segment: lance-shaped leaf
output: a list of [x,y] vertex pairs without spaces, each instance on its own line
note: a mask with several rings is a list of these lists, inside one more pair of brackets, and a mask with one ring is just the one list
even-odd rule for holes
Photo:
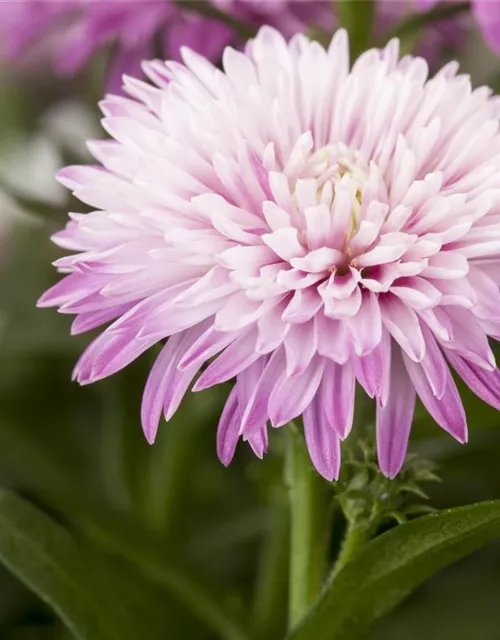
[[137,578],[128,579],[120,567],[112,565],[107,557],[80,543],[61,526],[32,504],[13,493],[0,490],[0,562],[4,565],[54,610],[76,638],[83,640],[136,640],[141,637],[154,637],[161,627],[157,612],[162,610],[161,603],[154,590],[149,591],[144,584],[138,584]]
[[500,536],[500,501],[491,501],[448,510],[421,518],[400,526],[382,535],[367,545],[337,575],[327,587],[319,600],[305,619],[289,636],[289,640],[355,640],[363,635],[375,620],[385,615],[421,584],[441,569],[457,561],[480,547],[490,540]]

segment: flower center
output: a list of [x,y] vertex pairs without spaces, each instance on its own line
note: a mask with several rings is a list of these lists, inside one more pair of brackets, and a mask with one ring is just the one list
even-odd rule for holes
[[314,152],[306,162],[304,176],[313,177],[318,181],[318,186],[322,187],[329,181],[334,184],[346,175],[350,177],[353,188],[357,191],[362,191],[369,177],[369,166],[361,153],[357,150],[351,149],[342,143],[327,145]]
[[[359,229],[363,198],[373,169],[358,150],[352,149],[341,143],[326,145],[304,157],[300,167],[295,174],[295,188],[293,193],[296,206],[303,219],[299,222],[301,240],[306,248],[310,248],[308,222],[311,217],[311,208],[320,206],[328,209],[332,224],[336,229],[335,247],[345,253],[346,265],[350,264],[351,258],[349,244]],[[339,225],[341,230],[341,237],[339,242]]]

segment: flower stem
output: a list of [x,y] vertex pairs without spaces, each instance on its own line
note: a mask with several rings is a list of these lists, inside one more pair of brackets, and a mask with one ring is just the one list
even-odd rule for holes
[[286,611],[288,592],[287,582],[288,572],[289,542],[289,516],[288,503],[284,494],[271,497],[270,504],[272,511],[270,515],[270,526],[261,553],[258,570],[253,611],[253,637],[262,640],[273,640],[284,637],[286,630],[286,617],[282,614]]
[[358,0],[356,3],[351,0],[336,0],[335,4],[339,21],[339,25],[347,30],[349,34],[350,55],[352,60],[356,59],[363,51],[369,47],[370,43],[375,11],[375,4],[374,0]]
[[344,566],[346,566],[362,547],[370,540],[372,533],[372,528],[369,523],[351,523],[348,524],[346,532],[339,555],[335,563],[331,574],[330,579],[333,580]]
[[329,527],[329,520],[331,513],[329,502],[329,484],[315,472],[310,461],[302,434],[293,422],[287,426],[287,450],[286,479],[289,488],[291,537],[290,542],[289,605],[289,628],[294,627],[303,617],[321,590],[325,574]]
[[175,0],[175,4],[188,11],[197,13],[207,18],[212,19],[226,25],[234,30],[237,35],[246,40],[255,36],[256,31],[253,25],[238,19],[231,15],[219,9],[205,0]]

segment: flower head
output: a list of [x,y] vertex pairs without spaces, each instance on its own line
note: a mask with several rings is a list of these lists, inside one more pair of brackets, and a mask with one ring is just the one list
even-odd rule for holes
[[287,43],[278,32],[265,26],[242,53],[226,48],[223,72],[189,49],[182,50],[183,63],[153,61],[143,66],[153,85],[128,78],[124,85],[131,99],[109,96],[102,104],[104,127],[113,139],[89,143],[99,166],[66,167],[59,179],[93,210],[87,214],[73,213],[66,229],[55,236],[55,242],[74,253],[55,262],[65,277],[42,297],[40,306],[58,306],[62,313],[75,314],[73,334],[111,323],[87,349],[76,366],[74,377],[84,385],[119,371],[152,346],[167,339],[149,377],[143,397],[142,422],[147,439],[153,443],[162,411],[168,421],[196,376],[195,392],[236,378],[218,428],[218,455],[229,464],[239,438],[246,439],[259,457],[267,450],[267,423],[277,428],[302,415],[311,459],[320,473],[329,479],[338,477],[341,441],[351,432],[356,384],[376,400],[378,457],[383,472],[392,478],[404,461],[417,395],[437,423],[462,443],[467,439],[466,419],[450,365],[480,397],[500,409],[500,379],[487,338],[500,336],[500,137],[498,133],[499,100],[485,87],[472,91],[468,76],[457,75],[457,65],[451,62],[430,80],[426,60],[409,56],[398,60],[398,41],[365,53],[349,68],[347,33],[338,31],[327,50],[300,34]]
[[[500,0],[471,0],[471,5],[472,13],[477,23],[486,42],[496,54],[500,53]],[[438,4],[440,0],[417,0],[418,7],[422,10],[429,10]],[[441,0],[443,4],[455,5],[459,4],[460,0]]]
[[[56,73],[66,76],[74,75],[100,50],[113,46],[113,60],[109,80],[110,90],[120,91],[122,73],[139,74],[141,61],[152,57],[160,50],[163,57],[178,59],[180,45],[186,45],[218,63],[225,45],[238,43],[234,30],[226,24],[190,9],[189,0],[183,6],[171,0],[7,0],[0,3],[0,49],[8,60],[30,63],[41,59],[48,60]],[[271,24],[288,36],[302,30],[306,24],[329,23],[331,19],[331,8],[328,0],[274,0],[270,2],[259,0],[211,0],[211,4],[230,15],[253,25]]]
[[[425,27],[416,28],[403,36],[403,48],[413,47],[412,51],[427,59],[431,69],[435,70],[444,58],[449,59],[452,54],[459,51],[461,46],[468,36],[471,25],[469,14],[464,10],[460,0],[443,0],[445,2],[455,3],[455,11],[442,15],[427,23]],[[379,37],[383,37],[392,29],[404,23],[418,12],[430,10],[440,0],[378,0],[376,3],[375,32]]]

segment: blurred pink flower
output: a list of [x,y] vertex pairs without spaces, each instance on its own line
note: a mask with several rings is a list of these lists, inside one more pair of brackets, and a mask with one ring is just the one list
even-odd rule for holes
[[[40,58],[48,60],[55,72],[70,77],[83,67],[95,53],[105,47],[114,46],[109,83],[110,91],[120,91],[122,74],[139,75],[141,61],[158,55],[171,59],[178,59],[180,46],[185,45],[218,63],[225,45],[238,43],[233,29],[219,21],[189,10],[190,0],[185,0],[183,8],[173,1],[158,0],[8,0],[0,3],[0,47],[8,61],[39,64]],[[260,0],[212,0],[213,5],[233,16],[256,26],[270,23],[288,36],[305,29],[308,24],[318,23],[331,25],[332,13],[329,0],[275,0],[271,2]]]
[[[479,25],[485,40],[488,44],[496,53],[500,53],[500,0],[471,0],[471,6],[473,14]],[[420,8],[427,10],[439,4],[450,4],[459,2],[461,0],[417,0]]]
[[143,66],[154,85],[128,78],[124,86],[132,99],[109,96],[102,104],[104,129],[115,139],[89,143],[99,166],[72,166],[61,171],[59,179],[93,210],[87,214],[72,213],[67,228],[55,236],[55,243],[75,253],[55,263],[66,277],[41,297],[40,306],[57,306],[62,313],[77,314],[72,329],[74,335],[112,322],[87,348],[73,374],[84,385],[118,372],[152,346],[167,339],[146,383],[141,420],[148,441],[153,443],[162,411],[169,421],[196,375],[195,392],[237,378],[218,426],[217,446],[222,463],[229,464],[240,436],[262,457],[267,448],[267,423],[277,428],[302,415],[307,443],[314,466],[329,480],[339,474],[340,443],[351,431],[356,382],[376,401],[378,454],[381,469],[389,478],[396,475],[404,462],[417,394],[436,422],[462,443],[467,439],[466,418],[449,364],[482,399],[500,409],[500,378],[487,336],[500,337],[500,103],[485,86],[472,91],[468,76],[457,75],[458,64],[450,63],[429,81],[426,60],[407,56],[398,61],[398,42],[364,53],[349,70],[347,34],[339,30],[327,51],[301,34],[287,43],[277,31],[265,26],[242,53],[226,48],[223,72],[189,49],[182,50],[183,63],[153,61]]
[[[428,24],[424,29],[407,35],[411,44],[421,56],[425,57],[433,67],[441,62],[444,56],[449,57],[451,52],[458,51],[470,28],[470,20],[468,15],[460,14],[460,15],[437,19]],[[377,0],[376,9],[375,31],[380,36],[400,22],[421,10],[431,8],[428,0]]]
[[481,29],[485,39],[488,44],[496,53],[500,53],[500,0],[473,0],[472,5],[474,15]]

